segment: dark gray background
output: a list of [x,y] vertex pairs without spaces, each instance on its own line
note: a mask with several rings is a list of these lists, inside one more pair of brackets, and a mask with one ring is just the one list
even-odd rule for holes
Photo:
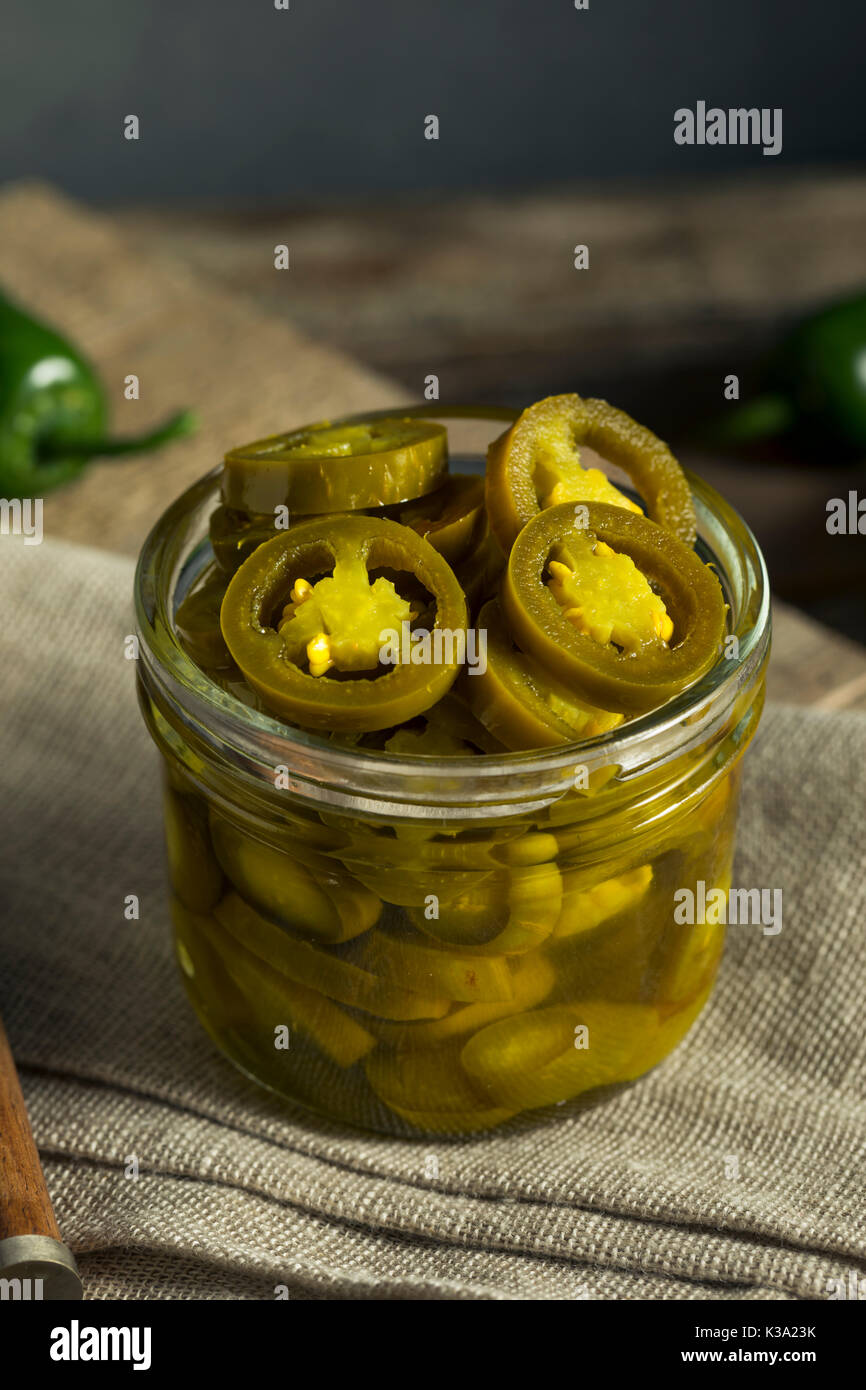
[[[602,176],[649,176],[698,170],[707,177],[742,167],[860,160],[866,150],[866,115],[862,73],[866,7],[858,0],[591,0],[588,12],[574,11],[573,0],[292,0],[289,12],[276,11],[268,0],[2,0],[0,59],[0,166],[4,179],[39,174],[76,194],[101,201],[168,198],[271,199],[441,187],[516,186]],[[775,161],[750,148],[686,149],[673,143],[673,111],[702,99],[719,106],[784,107],[784,150]],[[433,111],[442,120],[439,143],[423,140],[423,117]],[[122,139],[122,120],[130,112],[141,118],[139,143]]]

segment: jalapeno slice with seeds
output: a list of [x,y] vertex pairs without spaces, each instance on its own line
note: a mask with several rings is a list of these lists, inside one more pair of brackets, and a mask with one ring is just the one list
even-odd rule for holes
[[[221,631],[235,663],[269,709],[301,725],[331,731],[369,731],[393,727],[431,707],[449,688],[457,675],[462,633],[465,650],[466,604],[458,582],[446,561],[422,538],[396,522],[340,515],[325,528],[320,520],[304,523],[258,547],[230,581],[221,610]],[[388,632],[402,634],[416,611],[433,611],[432,627],[427,627],[429,655],[419,646],[402,659],[389,666],[379,664]],[[398,591],[401,577],[413,594],[413,603]],[[371,582],[370,571],[392,572],[394,581],[381,574]]]
[[445,427],[435,421],[396,416],[363,420],[322,422],[235,448],[226,454],[221,485],[223,502],[229,508],[256,514],[272,514],[279,505],[301,514],[341,512],[392,505],[418,498],[440,486],[447,472],[447,436]]
[[628,511],[641,510],[597,468],[583,469],[578,452],[582,444],[624,471],[644,500],[649,517],[691,546],[696,537],[696,519],[691,490],[682,469],[666,444],[624,412],[601,400],[571,394],[547,398],[528,408],[489,448],[486,481],[486,500],[491,527],[506,552],[524,525],[547,506],[563,503],[595,502],[617,505]]
[[[539,514],[523,529],[512,549],[502,591],[502,607],[518,645],[561,681],[607,709],[631,712],[653,709],[699,679],[717,658],[725,632],[725,602],[717,576],[688,546],[645,517],[599,503],[587,504],[588,526],[577,528],[573,505],[566,503]],[[611,591],[581,572],[623,559],[630,560],[645,592],[633,583],[634,611],[620,622],[610,605]],[[554,590],[569,600],[584,595],[586,600],[564,607]],[[550,579],[551,562],[572,577],[568,583],[559,571]],[[641,631],[641,622],[657,624],[654,631]],[[670,639],[663,636],[671,622]]]

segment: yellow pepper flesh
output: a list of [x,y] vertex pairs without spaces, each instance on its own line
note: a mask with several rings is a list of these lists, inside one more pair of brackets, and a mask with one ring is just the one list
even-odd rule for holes
[[298,665],[306,654],[311,675],[322,676],[333,666],[340,671],[372,670],[377,667],[386,631],[401,631],[401,624],[411,619],[411,604],[400,596],[392,581],[380,576],[371,583],[364,560],[359,558],[336,560],[333,572],[313,585],[304,580],[297,580],[279,628],[288,658]]
[[602,644],[613,643],[627,652],[636,652],[647,646],[666,642],[673,635],[673,625],[663,600],[653,590],[630,556],[616,552],[609,546],[578,531],[564,553],[567,563],[551,559],[549,587],[568,620],[580,631]]

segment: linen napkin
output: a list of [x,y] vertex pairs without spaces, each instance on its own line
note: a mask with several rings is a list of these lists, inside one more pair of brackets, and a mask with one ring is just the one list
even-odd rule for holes
[[[821,1299],[839,1282],[866,1275],[866,1108],[864,794],[866,723],[863,716],[770,706],[746,761],[735,881],[783,890],[783,930],[771,937],[756,927],[733,927],[713,999],[678,1051],[631,1090],[590,1111],[544,1123],[516,1121],[508,1130],[463,1141],[396,1141],[320,1122],[258,1090],[217,1053],[188,1007],[171,953],[162,854],[157,755],[141,722],[123,639],[131,630],[132,562],[122,557],[52,539],[37,547],[5,535],[0,540],[0,831],[3,861],[0,998],[61,1230],[79,1260],[87,1297],[101,1299],[461,1299]],[[124,898],[140,897],[140,921],[124,919]]]

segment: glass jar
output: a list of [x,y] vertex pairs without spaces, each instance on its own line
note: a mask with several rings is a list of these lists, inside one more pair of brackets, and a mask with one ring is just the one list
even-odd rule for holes
[[[405,1136],[470,1134],[525,1116],[557,1115],[612,1093],[650,1070],[682,1040],[709,997],[723,948],[724,925],[700,920],[706,893],[729,887],[735,839],[740,761],[760,718],[769,645],[769,592],[762,556],[744,521],[707,485],[692,475],[702,557],[714,565],[726,593],[731,641],[703,680],[662,708],[589,741],[532,752],[442,759],[358,751],[284,725],[205,675],[185,652],[174,623],[178,606],[211,560],[207,519],[220,498],[217,469],[169,506],[144,545],[136,577],[140,704],[164,764],[165,825],[177,956],[192,1005],[216,1044],[251,1078],[314,1112],[368,1129]],[[497,429],[476,419],[451,425],[452,461],[461,471],[483,470],[483,444]],[[692,893],[698,909],[694,926],[677,907]]]

